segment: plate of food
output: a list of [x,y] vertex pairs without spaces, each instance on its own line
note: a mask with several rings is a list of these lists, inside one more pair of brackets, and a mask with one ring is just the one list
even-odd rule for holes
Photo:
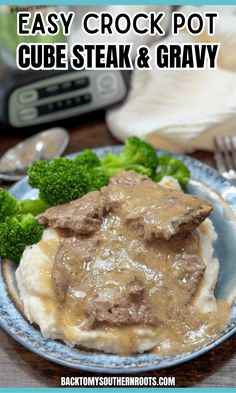
[[156,152],[152,146],[136,137],[131,137],[121,146],[109,147],[83,151],[65,158],[57,158],[49,162],[41,160],[32,165],[26,178],[15,184],[8,192],[0,189],[0,254],[2,258],[0,280],[0,326],[22,345],[44,358],[62,365],[89,371],[109,373],[126,373],[141,372],[169,367],[192,359],[213,348],[236,332],[236,242],[236,189],[213,169],[187,156]]

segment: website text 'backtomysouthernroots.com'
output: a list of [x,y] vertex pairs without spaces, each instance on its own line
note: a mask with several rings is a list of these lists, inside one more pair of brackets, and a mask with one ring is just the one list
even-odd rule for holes
[[108,377],[94,377],[61,377],[61,386],[65,386],[69,387],[69,386],[92,387],[152,387],[175,386],[176,383],[174,376],[167,377],[161,377],[163,376],[157,377],[127,377],[123,376],[119,377],[114,376]]

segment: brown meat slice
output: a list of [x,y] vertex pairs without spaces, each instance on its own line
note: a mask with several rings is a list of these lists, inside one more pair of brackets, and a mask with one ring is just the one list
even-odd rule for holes
[[[172,237],[177,234],[185,233],[194,229],[203,222],[206,217],[212,212],[212,205],[207,201],[196,196],[186,194],[180,191],[166,188],[159,185],[151,181],[141,181],[142,175],[135,174],[135,183],[131,186],[126,183],[112,181],[108,187],[104,187],[101,191],[103,195],[107,198],[110,204],[116,207],[116,213],[122,217],[128,226],[138,234],[148,240],[155,238],[162,238],[168,240]],[[134,175],[130,172],[129,180]],[[136,182],[140,176],[140,183]]]
[[144,298],[145,284],[134,278],[126,288],[125,293],[116,289],[118,288],[104,287],[98,288],[95,295],[92,299],[89,300],[85,309],[87,317],[86,328],[93,328],[102,323],[106,323],[117,326],[122,325],[137,324],[142,323],[140,324],[156,325],[159,323],[158,318],[154,315],[148,302]]
[[81,198],[71,202],[72,203],[57,206],[48,209],[43,213],[37,216],[37,220],[42,224],[53,228],[68,229],[80,235],[86,235],[90,234],[94,232],[99,228],[102,219],[108,210],[108,205],[105,197],[99,191],[95,191],[87,194]]
[[212,207],[209,202],[196,196],[188,195],[180,191],[166,188],[158,185],[145,176],[136,173],[132,171],[120,173],[111,179],[110,184],[99,191],[90,192],[81,198],[74,201],[68,204],[55,207],[49,209],[36,217],[41,224],[54,228],[70,230],[79,235],[88,235],[97,231],[101,225],[103,219],[109,211],[118,216],[133,230],[140,236],[148,240],[155,238],[162,238],[168,240],[172,237],[177,234],[185,233],[194,229],[211,213]]

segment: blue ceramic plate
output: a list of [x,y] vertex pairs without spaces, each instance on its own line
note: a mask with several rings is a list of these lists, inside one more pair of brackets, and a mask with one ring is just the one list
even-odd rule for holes
[[[2,272],[0,275],[0,326],[16,340],[27,348],[45,359],[67,366],[88,371],[111,373],[123,373],[142,372],[164,368],[179,364],[192,359],[210,350],[236,332],[236,304],[234,305],[229,323],[226,329],[215,341],[204,347],[184,355],[161,357],[149,353],[128,357],[123,357],[73,349],[62,343],[56,341],[44,339],[39,330],[27,322],[23,317],[9,297]],[[192,178],[187,192],[204,197],[212,202],[214,206],[214,211],[212,215],[212,219],[219,239],[214,243],[215,254],[220,260],[220,269],[215,297],[225,299],[236,290],[236,220],[236,189],[213,169],[189,157],[179,156],[191,170]],[[35,192],[30,188],[26,178],[11,187],[11,193],[20,199],[36,197]],[[109,151],[118,152],[121,147],[109,147],[95,150],[101,157]],[[10,274],[14,285],[14,276],[15,266],[13,262],[10,266]]]

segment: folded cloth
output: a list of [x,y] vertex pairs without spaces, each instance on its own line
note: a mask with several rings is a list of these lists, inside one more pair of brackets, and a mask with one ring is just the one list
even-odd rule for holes
[[[215,6],[197,7],[186,6],[180,9],[186,14],[195,11],[203,13],[210,10],[219,12],[219,17],[216,22],[215,36],[209,36],[205,30],[200,36],[190,36],[186,31],[182,31],[178,36],[169,36],[163,40],[163,43],[178,42],[182,43],[193,42],[212,42],[221,43],[218,58],[218,66],[216,70],[162,70],[158,69],[148,70],[135,70],[132,77],[131,90],[125,102],[120,106],[109,111],[106,116],[106,120],[111,133],[120,140],[125,140],[129,135],[134,135],[151,140],[162,148],[168,148],[172,150],[188,152],[198,149],[213,149],[213,137],[229,133],[236,133],[236,6],[219,7]],[[166,142],[163,147],[162,141]]]

